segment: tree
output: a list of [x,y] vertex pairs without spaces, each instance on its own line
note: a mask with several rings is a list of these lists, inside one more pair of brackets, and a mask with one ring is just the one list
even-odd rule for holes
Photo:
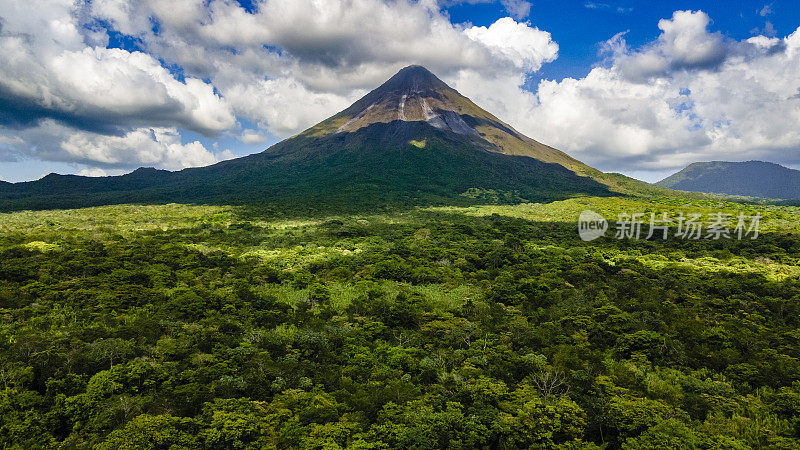
[[186,450],[203,448],[197,437],[197,424],[191,419],[174,417],[168,414],[162,415],[155,415],[143,414],[134,418],[122,428],[114,431],[102,442],[95,447],[99,450],[113,449],[128,450],[140,449],[169,450]]

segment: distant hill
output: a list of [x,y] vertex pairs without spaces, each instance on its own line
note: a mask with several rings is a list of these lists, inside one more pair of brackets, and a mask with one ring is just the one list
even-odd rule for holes
[[777,199],[800,199],[800,171],[788,168],[777,164],[759,161],[733,162],[714,161],[693,163],[682,170],[655,184],[669,189]]
[[123,176],[93,178],[51,174],[38,181],[0,185],[0,210],[27,208],[58,208],[129,202],[177,202],[274,203],[317,206],[378,205],[397,202],[413,204],[448,201],[466,201],[486,195],[496,198],[498,191],[504,199],[537,201],[561,199],[577,195],[612,195],[610,187],[623,190],[627,181],[607,176],[562,152],[523,135],[473,103],[421,66],[409,66],[343,111],[293,137],[278,143],[261,153],[219,163],[211,166],[172,172],[142,168]]

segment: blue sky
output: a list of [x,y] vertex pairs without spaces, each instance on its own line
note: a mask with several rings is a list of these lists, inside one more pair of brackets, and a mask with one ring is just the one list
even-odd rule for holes
[[[583,77],[597,61],[598,43],[602,42],[619,32],[629,30],[625,37],[631,46],[641,46],[655,39],[659,33],[656,25],[660,19],[669,18],[675,10],[700,10],[705,12],[714,20],[709,28],[737,40],[752,37],[755,29],[763,30],[768,20],[778,35],[786,35],[794,31],[800,24],[800,5],[793,1],[782,1],[768,2],[740,0],[712,1],[597,1],[593,2],[545,0],[532,3],[530,20],[543,29],[550,31],[560,47],[559,59],[543,67],[535,78],[558,79],[562,77]],[[492,12],[481,7],[497,5],[470,5],[466,4],[452,8],[450,12],[453,18],[484,24],[491,19]]]
[[[123,173],[141,165],[174,170],[256,152],[338,111],[408,63],[421,63],[476,102],[535,139],[557,147],[602,170],[623,172],[652,182],[698,159],[765,159],[795,167],[800,163],[800,137],[795,129],[800,90],[794,34],[800,25],[800,8],[792,1],[539,1],[509,0],[331,1],[305,4],[308,0],[264,0],[257,2],[199,2],[183,10],[148,1],[102,0],[75,3],[70,0],[46,0],[47,6],[12,0],[0,7],[0,42],[10,55],[0,59],[0,180],[27,181],[51,172],[96,175]],[[72,29],[54,27],[53,22],[68,16]],[[24,43],[18,39],[24,33],[33,36]]]

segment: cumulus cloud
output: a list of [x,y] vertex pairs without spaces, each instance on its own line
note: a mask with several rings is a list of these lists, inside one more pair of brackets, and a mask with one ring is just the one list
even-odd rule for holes
[[236,83],[226,87],[226,96],[236,107],[239,114],[258,123],[274,135],[287,136],[295,133],[348,106],[351,100],[345,96],[311,90],[294,78],[278,78],[267,80],[254,80],[251,84]]
[[615,52],[615,62],[628,78],[639,80],[645,80],[651,77],[664,75],[668,71],[688,70],[700,68],[712,68],[723,62],[728,48],[720,33],[709,33],[707,28],[710,22],[709,16],[701,11],[676,11],[671,19],[663,19],[658,22],[658,27],[662,32],[655,42],[636,51],[630,51],[625,45],[619,46],[620,42],[624,43],[619,34],[613,38],[616,42],[610,46]]
[[[334,113],[408,64],[422,64],[446,78],[466,69],[493,76],[503,73],[536,70],[544,63],[555,58],[558,49],[548,33],[510,18],[504,18],[488,27],[462,27],[453,24],[439,9],[440,4],[433,0],[409,1],[352,0],[336,2],[321,2],[310,0],[264,0],[251,12],[234,3],[217,1],[206,4],[184,1],[178,9],[167,9],[157,2],[129,2],[125,9],[137,8],[137,16],[148,16],[160,26],[157,33],[144,23],[135,31],[126,19],[118,21],[111,13],[103,19],[140,37],[147,51],[184,69],[185,73],[211,81],[238,115],[279,136],[290,135]],[[527,2],[505,2],[518,16],[527,12]]]
[[10,0],[0,6],[3,25],[0,33],[0,80],[0,124],[22,127],[35,125],[44,118],[56,119],[76,128],[105,132],[118,132],[121,127],[142,125],[175,126],[212,136],[235,125],[235,118],[224,100],[214,93],[213,86],[192,77],[179,82],[154,57],[141,52],[87,45],[86,40],[96,42],[98,30],[85,29],[78,20],[79,10],[69,1],[52,0],[47,4]]
[[5,146],[12,149],[17,158],[34,158],[44,160],[65,162],[89,166],[86,170],[101,169],[110,174],[117,174],[136,167],[145,166],[172,170],[206,165],[234,157],[229,150],[212,152],[197,140],[183,143],[179,131],[174,128],[136,128],[119,135],[108,135],[73,129],[50,119],[42,121],[38,126],[20,130],[0,129],[1,134],[13,136]]
[[60,149],[72,156],[72,160],[79,162],[93,162],[111,166],[122,164],[128,164],[134,160],[138,165],[151,166],[169,169],[208,165],[217,162],[217,158],[198,141],[182,144],[180,140],[180,136],[175,129],[166,129],[156,128],[146,129],[142,128],[133,130],[121,136],[108,136],[85,133],[73,133],[60,144]]
[[513,64],[516,68],[526,72],[538,71],[542,64],[553,61],[558,55],[558,45],[552,41],[550,33],[531,27],[526,24],[517,22],[510,18],[501,18],[488,27],[472,27],[465,30],[465,34],[472,40],[482,43],[495,54]]
[[[184,10],[160,7],[158,2],[129,2],[129,8],[138,8],[137,14],[150,17],[160,25],[157,34],[146,25],[131,33],[141,36],[148,50],[193,71],[201,72],[203,77],[214,77],[224,58],[244,54],[237,65],[245,72],[250,71],[261,77],[271,78],[289,73],[308,76],[321,67],[334,68],[341,74],[362,73],[366,66],[393,65],[409,60],[452,66],[481,66],[488,62],[488,51],[468,39],[441,13],[434,1],[404,1],[356,0],[329,2],[306,0],[263,0],[252,13],[233,2],[212,1],[197,14],[189,13],[196,20],[186,20]],[[109,16],[105,18],[115,27],[128,28],[128,23]],[[363,78],[359,87],[365,87]]]
[[244,130],[238,139],[242,142],[249,145],[254,145],[263,143],[267,140],[267,136],[255,130]]
[[120,170],[104,169],[97,167],[92,167],[90,168],[85,168],[80,170],[77,175],[89,177],[102,177],[120,175],[124,174],[126,172],[124,170]]
[[544,80],[537,86],[535,99],[522,90],[517,93],[499,91],[505,99],[508,120],[528,134],[605,170],[624,171],[660,170],[680,167],[694,161],[720,159],[737,160],[762,159],[792,164],[800,163],[800,129],[796,126],[800,117],[800,29],[782,39],[758,36],[742,41],[725,42],[719,34],[708,31],[709,17],[701,12],[677,11],[671,19],[658,22],[662,33],[654,42],[637,49],[628,48],[622,32],[603,45],[604,51],[612,53],[609,59],[581,79],[567,78],[559,82]]

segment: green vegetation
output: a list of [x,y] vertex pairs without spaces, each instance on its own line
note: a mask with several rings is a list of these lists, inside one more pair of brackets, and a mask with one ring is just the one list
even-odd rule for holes
[[[499,190],[513,192],[526,201],[562,200],[577,195],[614,195],[607,186],[591,178],[580,176],[560,165],[546,163],[529,157],[505,155],[484,150],[475,143],[452,134],[446,134],[422,122],[403,122],[403,139],[398,139],[392,125],[375,124],[347,134],[315,138],[302,135],[280,142],[267,151],[204,167],[172,172],[141,169],[118,177],[86,177],[50,175],[38,181],[0,186],[0,212],[26,210],[75,208],[115,204],[192,203],[247,206],[308,215],[349,213],[394,206],[409,207],[446,204],[464,205],[476,203],[459,195],[471,188]],[[411,145],[410,140],[426,143],[422,147]]]
[[[540,204],[429,207],[373,214],[289,218],[242,206],[127,205],[68,210],[0,214],[0,445],[4,448],[231,448],[555,448],[694,449],[800,448],[800,208],[733,203],[712,199],[639,199],[586,197]],[[763,215],[758,240],[617,240],[611,236],[587,243],[577,239],[576,216],[586,208],[612,219],[620,212],[725,212]],[[498,192],[473,190],[473,198],[497,196]]]

